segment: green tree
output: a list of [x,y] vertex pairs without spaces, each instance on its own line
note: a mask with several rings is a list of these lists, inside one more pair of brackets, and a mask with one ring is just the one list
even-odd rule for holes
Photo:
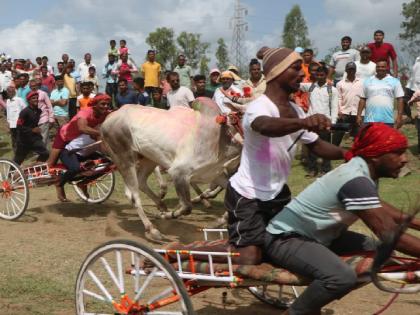
[[299,5],[294,5],[291,10],[287,15],[285,19],[282,37],[282,46],[287,47],[293,49],[299,46],[305,48],[311,47],[311,42],[308,36],[308,29],[305,20],[303,16]]
[[402,32],[398,35],[403,42],[403,50],[409,53],[410,57],[413,58],[417,57],[420,53],[420,0],[414,0],[402,4],[402,13],[404,20],[401,25]]
[[200,64],[199,68],[200,70],[200,74],[205,75],[207,77],[209,73],[209,69],[208,65],[210,61],[210,58],[207,57],[207,55],[203,55],[200,60]]
[[206,56],[207,51],[210,46],[210,44],[206,42],[201,42],[201,34],[193,33],[189,33],[184,31],[179,34],[177,38],[177,42],[179,46],[181,53],[183,53],[187,59],[189,64],[194,70],[198,69],[203,56]]
[[219,38],[217,41],[218,46],[215,54],[217,61],[216,63],[218,68],[222,71],[226,70],[229,64],[228,48],[223,38]]
[[156,60],[166,69],[172,69],[176,62],[176,51],[177,53],[176,45],[174,39],[174,32],[172,28],[161,27],[163,28],[158,28],[153,32],[149,33],[148,37],[146,39],[146,43],[153,49],[157,51]]

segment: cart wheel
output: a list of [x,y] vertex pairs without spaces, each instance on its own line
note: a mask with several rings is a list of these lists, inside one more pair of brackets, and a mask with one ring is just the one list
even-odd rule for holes
[[83,200],[89,203],[101,203],[107,200],[111,195],[114,189],[115,183],[115,177],[114,173],[110,172],[103,175],[88,183],[87,182],[88,198],[84,193],[82,189],[75,183],[73,187],[79,197]]
[[156,315],[186,315],[195,314],[189,297],[183,283],[173,268],[163,258],[160,254],[142,244],[126,240],[107,242],[93,250],[87,257],[80,268],[77,279],[75,291],[76,297],[76,309],[78,315],[97,314],[120,314],[141,315],[145,314]]
[[0,159],[0,218],[8,220],[14,220],[20,217],[24,213],[27,208],[29,200],[29,187],[27,179],[26,179],[22,170],[15,162],[5,159]]
[[249,287],[248,291],[258,299],[263,302],[270,305],[280,309],[286,309],[290,307],[290,306],[299,295],[295,287],[294,286],[276,285],[263,285],[259,286]]

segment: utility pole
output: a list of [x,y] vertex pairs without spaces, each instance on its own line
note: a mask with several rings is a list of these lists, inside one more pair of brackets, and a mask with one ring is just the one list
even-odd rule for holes
[[248,14],[248,10],[243,6],[241,5],[240,0],[235,0],[234,15],[231,19],[230,24],[233,30],[231,48],[231,55],[234,61],[240,72],[243,72],[245,67],[245,62],[244,58],[246,57],[244,44],[245,38],[245,33],[248,29],[248,24],[245,20],[245,16]]

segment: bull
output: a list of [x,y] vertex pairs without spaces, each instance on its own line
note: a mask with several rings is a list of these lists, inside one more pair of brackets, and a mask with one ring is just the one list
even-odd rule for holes
[[[158,229],[154,226],[146,215],[141,204],[139,190],[143,191],[157,206],[164,214],[164,218],[189,214],[192,209],[191,197],[189,188],[191,183],[216,183],[225,186],[227,178],[224,173],[226,163],[237,159],[241,150],[241,144],[233,139],[237,129],[229,123],[221,124],[216,121],[219,111],[218,106],[211,100],[207,98],[198,98],[193,105],[193,109],[176,106],[167,111],[160,109],[135,105],[126,105],[109,115],[101,127],[101,136],[109,153],[122,176],[126,187],[126,194],[137,210],[146,232],[146,237],[159,241],[162,237]],[[147,183],[148,177],[158,165],[166,169],[173,182],[180,201],[179,208],[172,212],[167,212],[166,204],[150,188]]]

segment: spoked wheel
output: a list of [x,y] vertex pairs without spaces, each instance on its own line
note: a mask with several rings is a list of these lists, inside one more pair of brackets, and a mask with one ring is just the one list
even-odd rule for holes
[[8,220],[14,220],[20,217],[24,213],[27,208],[29,200],[29,186],[22,170],[15,162],[4,159],[0,159],[0,218]]
[[262,285],[260,286],[248,287],[249,292],[261,301],[277,308],[282,309],[286,309],[290,307],[290,306],[299,295],[295,287],[294,286],[276,285]]
[[159,254],[144,245],[130,241],[123,240],[108,242],[92,251],[85,260],[79,271],[76,284],[76,309],[78,315],[99,314],[120,314],[141,315],[145,314],[156,315],[184,315],[195,314],[190,300],[183,283],[174,270]]
[[97,178],[86,184],[87,188],[88,196],[86,196],[82,188],[76,184],[73,184],[73,187],[79,197],[83,200],[89,203],[101,203],[107,200],[111,195],[114,189],[115,183],[115,177],[114,173],[110,172]]

